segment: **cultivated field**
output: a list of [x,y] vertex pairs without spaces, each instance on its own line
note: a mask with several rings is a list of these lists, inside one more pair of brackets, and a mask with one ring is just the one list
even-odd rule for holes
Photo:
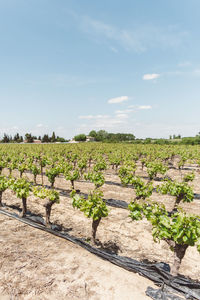
[[[200,243],[200,224],[198,215],[200,215],[200,166],[200,148],[196,146],[165,146],[85,143],[76,145],[0,145],[0,166],[2,173],[0,187],[2,194],[3,210],[18,213],[23,208],[24,218],[28,211],[46,218],[46,225],[56,224],[71,235],[81,238],[98,248],[141,261],[164,262],[170,264],[174,276],[178,273],[193,279],[200,279],[200,256],[198,251]],[[133,299],[134,292],[138,299],[146,299],[145,290],[147,286],[152,285],[148,280],[103,261],[72,244],[36,230],[0,214],[1,227],[3,231],[1,252],[2,262],[0,271],[1,293],[21,299],[50,299],[49,295],[55,299],[129,299]],[[186,248],[183,257],[178,261],[180,249]],[[123,208],[110,206],[110,204],[122,204]],[[28,206],[22,206],[22,201],[25,197]],[[170,251],[170,242],[174,250]],[[137,284],[131,286],[131,281]],[[51,208],[48,216],[48,207]],[[98,224],[95,229],[95,220]]]

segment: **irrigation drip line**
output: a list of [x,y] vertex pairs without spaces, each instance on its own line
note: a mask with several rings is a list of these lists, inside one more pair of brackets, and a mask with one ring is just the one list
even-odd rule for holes
[[[44,221],[41,217],[37,217],[33,215],[25,218],[20,218],[17,214],[8,212],[0,209],[0,213],[24,223],[35,228],[49,233],[69,241],[80,246],[95,255],[114,264],[127,270],[132,272],[137,273],[153,281],[157,285],[163,287],[156,292],[149,291],[147,290],[147,294],[150,293],[153,299],[170,299],[174,300],[178,299],[177,296],[177,292],[180,293],[186,297],[186,299],[195,299],[200,300],[200,282],[196,282],[188,279],[182,276],[178,276],[174,277],[169,273],[170,269],[169,265],[163,263],[149,264],[137,261],[133,259],[127,257],[119,256],[114,253],[109,253],[104,250],[99,249],[94,247],[87,243],[82,239],[72,236],[65,232],[61,231],[56,231],[56,226],[54,225],[55,230],[48,228],[41,224],[42,222],[44,225]],[[160,293],[162,290],[162,298],[160,298]],[[169,294],[169,287],[172,293]],[[155,295],[158,294],[158,297]]]

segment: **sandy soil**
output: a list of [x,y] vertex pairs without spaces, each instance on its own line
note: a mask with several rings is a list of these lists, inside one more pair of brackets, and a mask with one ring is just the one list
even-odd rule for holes
[[[13,299],[32,299],[36,295],[42,295],[40,299],[49,299],[48,294],[57,299],[145,299],[146,280],[140,277],[120,269],[91,255],[73,245],[36,231],[21,224],[16,225],[15,221],[0,217],[5,230],[2,240],[5,244],[1,250],[7,257],[1,266],[0,279],[4,282],[2,291],[10,295],[16,291],[22,298]],[[173,254],[165,242],[155,243],[152,238],[150,224],[146,220],[134,222],[130,219],[128,211],[124,209],[109,207],[109,215],[101,221],[97,231],[97,237],[105,249],[114,251],[120,255],[128,256],[141,261],[146,260],[152,262],[165,262],[173,265]],[[62,191],[59,204],[55,204],[52,209],[51,222],[62,225],[69,234],[86,239],[91,238],[91,220],[86,218],[82,212],[73,209],[71,199],[66,191],[70,189],[70,184],[63,178],[56,178],[55,187]],[[119,178],[113,170],[106,170],[106,183],[102,188],[106,200],[110,198],[129,202],[135,197],[134,189],[121,187]],[[200,256],[195,247],[189,247],[182,262],[180,273],[193,279],[200,279]],[[28,208],[31,212],[44,216],[45,212],[42,201],[31,195],[28,199]],[[174,202],[174,198],[167,195],[160,195],[154,192],[151,199],[165,204],[168,210],[172,209]],[[3,202],[9,205],[15,205],[21,208],[21,201],[8,189],[3,196]],[[200,200],[194,200],[194,202],[180,205],[188,212],[200,215]],[[82,181],[75,183],[75,187],[86,193],[94,188],[93,184]],[[171,168],[166,174],[172,178],[179,180],[188,170],[179,171]],[[199,181],[200,177],[198,169],[195,169],[195,180],[191,184],[194,188],[195,193],[200,193]],[[33,280],[32,290],[28,288],[27,278],[21,281],[20,277],[22,273]],[[138,167],[137,174],[147,180],[147,173]],[[23,272],[18,270],[18,260],[23,256]],[[9,269],[10,261],[16,264],[14,270]],[[71,275],[74,263],[78,271]],[[66,269],[66,278],[65,284],[62,268]],[[158,185],[161,181],[154,181],[154,186]],[[26,174],[27,178],[32,179],[31,174]],[[65,265],[61,263],[62,258],[66,260]],[[45,184],[49,185],[47,178],[45,178]],[[41,182],[40,175],[36,181]],[[16,244],[19,249],[15,253]],[[31,265],[35,266],[32,272]],[[10,232],[16,228],[16,232]],[[14,209],[4,208],[12,211]],[[80,260],[80,256],[85,258]],[[33,252],[36,256],[35,261]],[[27,245],[27,236],[29,241]],[[78,295],[76,292],[77,285]]]
[[0,238],[1,245],[0,252],[0,299],[24,299],[39,300],[52,299],[56,300],[87,299],[95,300],[102,299],[115,300],[150,299],[145,295],[145,291],[148,286],[153,286],[152,282],[138,275],[122,269],[89,253],[81,248],[71,243],[38,230],[0,214],[1,233]]

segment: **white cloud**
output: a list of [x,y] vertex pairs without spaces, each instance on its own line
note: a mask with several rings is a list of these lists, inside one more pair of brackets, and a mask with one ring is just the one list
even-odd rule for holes
[[117,114],[116,117],[117,118],[124,119],[128,118],[128,115],[125,113],[119,113],[121,114]]
[[[126,110],[127,112],[130,111],[131,112],[132,111],[141,110],[145,110],[152,109],[152,106],[150,105],[131,105],[127,107],[130,108]],[[124,111],[125,113],[125,110]]]
[[122,124],[126,124],[127,122],[128,121],[123,118],[118,117],[115,117],[111,118],[103,120],[96,120],[96,121],[93,125],[92,123],[92,128],[99,129],[118,129],[119,131],[119,127],[120,128]]
[[109,24],[102,21],[94,19],[88,16],[77,16],[73,16],[80,25],[80,29],[93,39],[95,43],[102,44],[106,44],[108,48],[112,47],[116,49],[119,46],[128,51],[133,51],[139,53],[146,51],[152,48],[172,48],[179,47],[188,37],[188,32],[182,31],[176,26],[172,26],[162,27],[145,25],[139,24],[138,27],[132,28],[120,28],[112,24]]
[[109,115],[83,115],[78,117],[80,118],[78,119],[86,119],[90,120],[95,119],[102,119],[109,118]]
[[108,100],[108,103],[111,104],[121,103],[128,100],[130,98],[127,96],[119,96],[121,97],[112,98]]
[[153,73],[151,74],[144,74],[143,76],[143,80],[151,80],[156,79],[160,77],[160,74]]
[[[128,108],[130,109],[120,110],[116,110],[115,113],[118,114],[130,113],[134,111],[134,109],[132,109]],[[130,107],[130,106],[129,105],[129,107]]]
[[148,105],[142,105],[137,107],[139,108],[137,109],[141,110],[145,110],[152,109],[152,106]]

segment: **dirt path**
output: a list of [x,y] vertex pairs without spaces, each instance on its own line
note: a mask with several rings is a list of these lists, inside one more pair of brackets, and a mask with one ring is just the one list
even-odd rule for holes
[[122,300],[135,299],[151,299],[145,295],[145,291],[148,286],[154,286],[152,282],[138,275],[122,269],[87,252],[76,245],[30,227],[17,221],[0,214],[1,233],[0,240],[1,245],[0,250],[0,299],[32,299],[30,300],[61,299],[65,300],[72,299],[105,299],[114,300],[118,299]]

